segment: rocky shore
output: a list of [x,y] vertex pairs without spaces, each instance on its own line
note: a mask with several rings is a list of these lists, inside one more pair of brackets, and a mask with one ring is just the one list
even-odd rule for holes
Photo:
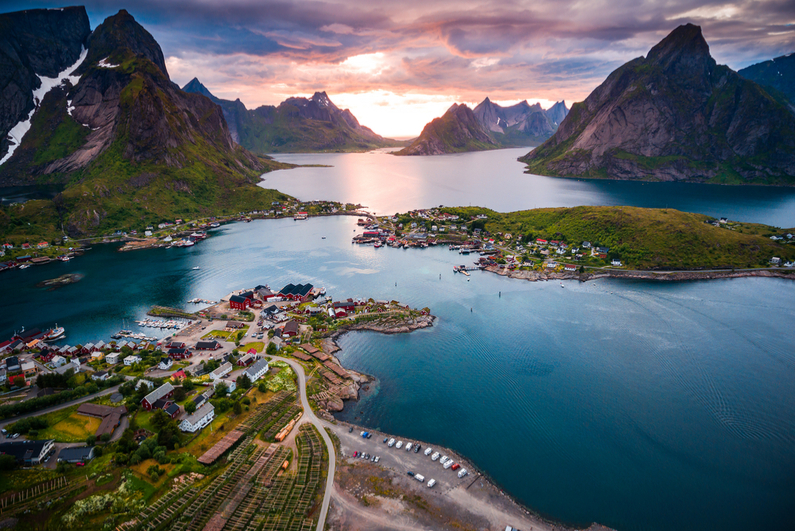
[[719,279],[753,277],[780,278],[795,280],[795,271],[772,269],[685,271],[593,270],[581,274],[577,272],[546,272],[519,270],[512,271],[495,267],[487,267],[486,271],[511,278],[533,281],[558,280],[578,280],[583,282],[605,278],[614,278],[665,281],[678,281]]

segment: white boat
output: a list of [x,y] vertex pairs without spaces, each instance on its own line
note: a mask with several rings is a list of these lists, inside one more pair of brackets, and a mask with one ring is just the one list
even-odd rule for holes
[[30,264],[23,264],[19,266],[19,269],[26,269],[30,267]]
[[194,270],[200,270],[200,267],[199,266],[195,266],[191,269]]
[[195,244],[193,241],[189,240],[185,241],[182,244],[183,247],[187,247],[194,246]]
[[65,329],[62,327],[58,327],[57,323],[56,322],[56,327],[51,330],[50,331],[47,336],[47,340],[55,340],[60,338],[64,336],[65,334]]

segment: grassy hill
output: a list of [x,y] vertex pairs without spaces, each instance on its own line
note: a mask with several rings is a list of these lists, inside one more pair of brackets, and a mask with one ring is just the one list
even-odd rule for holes
[[795,260],[795,243],[785,244],[769,239],[773,235],[795,233],[795,229],[784,230],[761,224],[731,222],[717,227],[709,223],[715,219],[708,216],[669,209],[652,209],[632,207],[583,207],[538,209],[507,213],[500,213],[480,207],[443,209],[466,219],[479,214],[488,215],[483,228],[491,233],[510,233],[514,239],[521,238],[528,242],[539,238],[564,241],[576,246],[586,241],[610,248],[610,254],[620,259],[630,267],[641,269],[692,269],[766,267],[771,257],[778,256],[784,261]]

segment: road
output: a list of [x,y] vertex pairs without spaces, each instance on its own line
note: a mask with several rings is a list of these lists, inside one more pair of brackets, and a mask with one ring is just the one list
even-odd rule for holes
[[323,422],[315,415],[308,402],[306,390],[306,377],[304,369],[299,363],[293,360],[276,356],[272,356],[273,360],[277,360],[285,362],[289,364],[297,374],[298,378],[301,402],[304,412],[303,417],[313,424],[318,430],[328,449],[329,457],[329,466],[325,491],[317,526],[315,531],[324,531],[326,519],[330,502],[334,487],[334,480],[336,468],[336,454],[334,444],[325,429]]
[[3,428],[7,425],[29,417],[42,415],[88,401],[98,397],[114,393],[119,390],[120,384],[95,393],[87,395],[87,396],[50,407],[0,421],[0,428]]

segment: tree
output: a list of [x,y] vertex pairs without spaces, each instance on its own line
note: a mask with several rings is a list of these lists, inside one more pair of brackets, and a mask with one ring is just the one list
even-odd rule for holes
[[192,401],[190,401],[185,404],[185,411],[190,414],[194,413],[196,410],[196,404]]
[[95,444],[96,440],[96,436],[94,435],[89,435],[86,439],[86,443],[88,446],[92,446]]
[[244,373],[243,375],[239,376],[236,380],[237,387],[246,390],[250,388],[252,384],[250,379],[248,375]]
[[168,414],[162,409],[156,410],[151,419],[151,423],[155,428],[162,429],[168,422],[172,420]]
[[17,461],[15,457],[7,454],[2,454],[4,455],[0,455],[0,470],[6,471],[15,469],[17,466]]
[[235,401],[237,402],[234,402],[233,411],[236,415],[240,415],[242,412],[242,407],[240,402],[239,401]]
[[195,384],[190,380],[186,379],[183,381],[182,388],[186,391],[191,391],[195,389]]
[[278,350],[276,346],[273,342],[270,342],[267,347],[266,350],[266,354],[271,355],[276,355],[278,351]]
[[184,400],[185,399],[187,394],[185,389],[183,388],[185,387],[177,387],[174,391],[174,399],[176,402],[180,402]]
[[218,383],[215,388],[215,395],[219,397],[224,397],[227,395],[228,391],[228,386],[224,382]]

